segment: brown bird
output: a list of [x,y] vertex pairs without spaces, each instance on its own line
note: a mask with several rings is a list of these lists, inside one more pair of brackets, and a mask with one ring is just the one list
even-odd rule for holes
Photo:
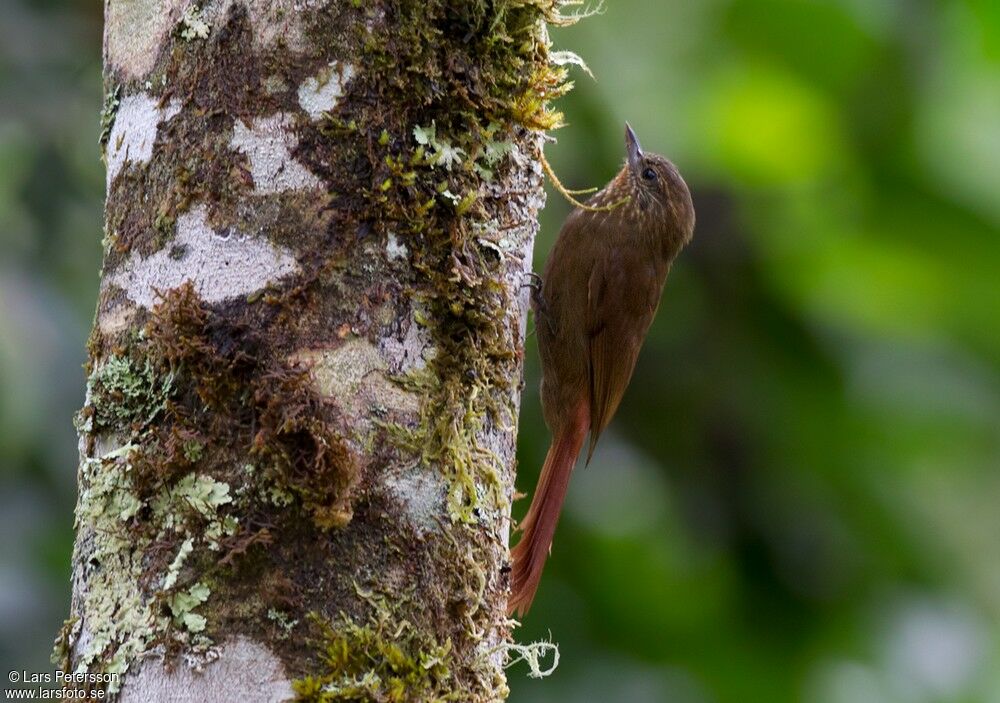
[[568,216],[546,264],[539,291],[533,298],[542,371],[541,397],[545,421],[553,437],[530,507],[519,526],[522,537],[512,551],[512,593],[508,603],[509,613],[525,614],[534,598],[550,548],[574,464],[589,430],[588,464],[599,437],[615,413],[631,377],[641,346],[658,306],[665,280],[673,260],[692,236],[695,218],[690,192],[676,167],[663,156],[643,152],[633,130],[625,123],[626,162],[613,180],[586,203],[589,209],[577,208]]

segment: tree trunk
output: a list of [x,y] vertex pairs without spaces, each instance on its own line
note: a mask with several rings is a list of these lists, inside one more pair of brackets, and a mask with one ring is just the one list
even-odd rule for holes
[[56,647],[61,668],[94,675],[80,686],[115,690],[125,701],[493,701],[505,698],[507,548],[526,298],[522,290],[542,201],[540,134],[559,119],[545,103],[565,90],[563,69],[550,64],[546,24],[559,21],[557,0],[212,0],[106,0],[104,146],[108,182],[102,284],[90,349],[86,403],[78,418],[81,452],[71,615]]

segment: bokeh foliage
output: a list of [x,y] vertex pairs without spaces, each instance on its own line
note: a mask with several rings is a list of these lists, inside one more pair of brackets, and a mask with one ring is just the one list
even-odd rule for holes
[[[622,159],[622,122],[629,119],[647,148],[671,155],[692,185],[699,219],[695,242],[678,261],[627,398],[588,469],[579,466],[543,585],[519,639],[552,637],[562,645],[562,665],[552,678],[537,683],[512,670],[513,701],[667,701],[675,703],[992,703],[1000,700],[1000,8],[993,0],[610,0],[604,14],[555,33],[556,46],[584,55],[598,81],[579,73],[577,87],[560,105],[569,122],[546,153],[568,187],[601,185]],[[100,3],[8,0],[0,4],[0,530],[0,660],[11,668],[44,669],[51,639],[67,611],[75,464],[71,414],[82,404],[84,343],[97,294],[103,187],[97,144],[100,91]],[[547,446],[537,395],[538,368],[531,338],[520,434],[520,489],[530,490]],[[569,208],[554,194],[544,214],[536,271]]]

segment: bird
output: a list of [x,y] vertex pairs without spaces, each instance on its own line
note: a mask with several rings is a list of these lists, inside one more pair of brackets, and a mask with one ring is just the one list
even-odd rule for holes
[[669,270],[676,257],[693,236],[696,217],[690,191],[676,166],[664,156],[644,151],[630,125],[625,123],[626,158],[618,174],[603,188],[568,214],[531,298],[542,371],[541,398],[544,420],[552,438],[528,512],[518,526],[521,537],[511,551],[511,591],[508,601],[508,614],[527,615],[540,582],[573,469],[589,431],[588,464],[599,438],[614,415],[631,378],[643,342],[656,313]]

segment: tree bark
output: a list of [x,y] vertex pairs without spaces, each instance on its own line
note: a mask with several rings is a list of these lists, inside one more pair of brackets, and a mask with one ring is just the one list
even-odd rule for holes
[[105,256],[89,358],[86,402],[77,419],[81,451],[71,613],[55,649],[61,668],[95,675],[81,686],[110,689],[126,701],[491,701],[505,699],[507,548],[526,299],[521,287],[544,199],[539,160],[542,132],[559,121],[546,102],[566,89],[564,70],[550,62],[546,24],[562,21],[556,0],[213,0],[106,0],[104,150],[107,169]]

